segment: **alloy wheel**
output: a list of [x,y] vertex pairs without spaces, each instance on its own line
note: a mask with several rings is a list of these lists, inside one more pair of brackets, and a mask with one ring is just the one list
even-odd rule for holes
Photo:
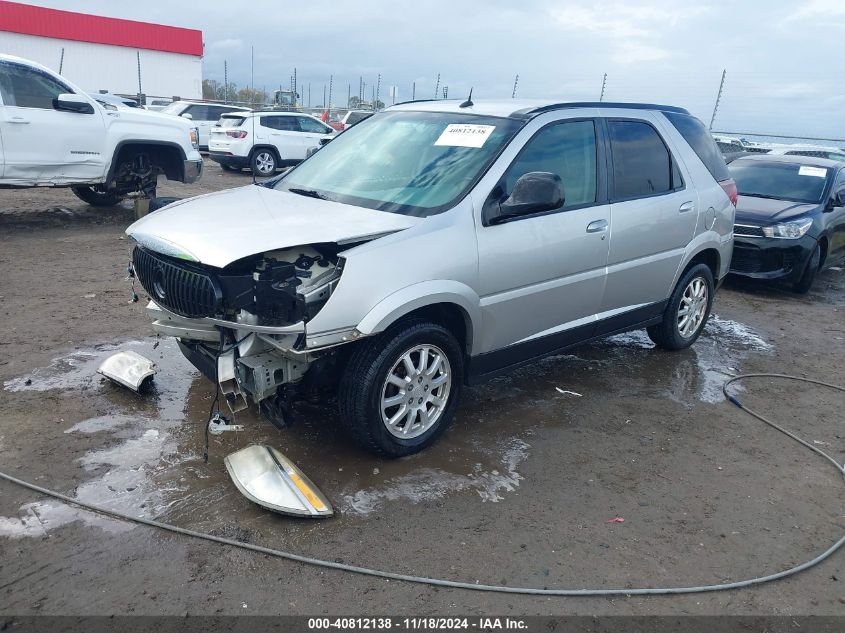
[[685,338],[689,338],[695,334],[703,322],[708,308],[708,291],[706,281],[700,277],[695,277],[689,283],[683,293],[677,316],[677,324],[680,335]]
[[450,364],[446,355],[439,347],[432,345],[417,345],[402,354],[389,371],[382,389],[380,406],[383,423],[389,432],[396,437],[408,439],[422,435],[438,422],[446,407],[451,389],[452,379]]

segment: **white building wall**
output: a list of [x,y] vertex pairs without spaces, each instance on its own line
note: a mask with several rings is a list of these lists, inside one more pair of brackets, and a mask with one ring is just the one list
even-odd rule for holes
[[[103,89],[120,94],[138,94],[138,76],[137,49],[125,47],[57,39],[0,31],[0,52],[32,60],[58,72],[63,47],[64,61],[62,67],[62,75],[85,90],[94,91]],[[141,91],[149,96],[171,97],[176,95],[186,99],[202,98],[202,57],[166,52],[140,49]]]

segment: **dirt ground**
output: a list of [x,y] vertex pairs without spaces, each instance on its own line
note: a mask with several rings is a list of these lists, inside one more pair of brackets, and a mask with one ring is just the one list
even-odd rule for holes
[[[209,463],[203,463],[203,430],[214,389],[182,359],[172,341],[152,338],[142,302],[132,304],[125,272],[130,246],[121,233],[132,216],[131,207],[93,211],[66,190],[0,191],[0,310],[6,324],[0,342],[0,461],[3,470],[75,497],[173,524],[331,560],[420,575],[516,586],[613,588],[716,584],[772,573],[813,557],[841,536],[845,527],[843,482],[830,465],[724,401],[720,386],[729,373],[784,372],[845,384],[845,271],[826,269],[807,297],[756,285],[729,283],[717,296],[713,318],[695,348],[676,353],[657,352],[639,331],[576,349],[466,391],[455,422],[437,445],[422,454],[396,461],[379,460],[353,447],[338,430],[332,404],[300,406],[294,427],[280,432],[251,412],[237,416],[247,431],[212,439]],[[489,594],[374,579],[287,562],[88,514],[3,482],[0,486],[0,613],[5,614],[639,614],[845,614],[845,557],[843,553],[798,576],[752,589],[671,597],[555,598]],[[294,460],[329,497],[338,515],[325,521],[294,520],[263,511],[240,495],[227,477],[222,459],[235,449],[259,441],[272,443]],[[845,456],[842,396],[805,385],[765,379],[746,382],[740,398],[842,460]],[[96,376],[99,361],[119,349],[136,349],[159,363],[153,391],[139,397]],[[250,183],[250,175],[224,173],[211,162],[199,185],[162,185],[159,195],[189,195]]]

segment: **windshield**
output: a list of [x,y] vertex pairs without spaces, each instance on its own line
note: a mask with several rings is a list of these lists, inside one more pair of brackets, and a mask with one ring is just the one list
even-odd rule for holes
[[738,160],[730,163],[730,170],[736,182],[738,193],[742,195],[810,203],[821,202],[830,170],[826,168],[799,164],[745,160]]
[[465,195],[521,126],[523,122],[510,119],[449,113],[395,112],[388,111],[368,118],[340,135],[283,177],[273,188],[392,213],[422,217],[445,211]]
[[166,114],[171,114],[178,115],[185,107],[184,103],[178,101],[174,101],[159,111]]

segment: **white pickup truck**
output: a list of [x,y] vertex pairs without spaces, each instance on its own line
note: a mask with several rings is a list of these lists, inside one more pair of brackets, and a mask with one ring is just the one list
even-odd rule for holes
[[198,148],[198,132],[189,121],[145,110],[100,103],[56,73],[36,63],[0,53],[0,188],[35,187],[70,187],[79,198],[93,206],[112,206],[134,191],[153,197],[158,175],[163,174],[170,180],[192,183],[201,177],[203,164]]

